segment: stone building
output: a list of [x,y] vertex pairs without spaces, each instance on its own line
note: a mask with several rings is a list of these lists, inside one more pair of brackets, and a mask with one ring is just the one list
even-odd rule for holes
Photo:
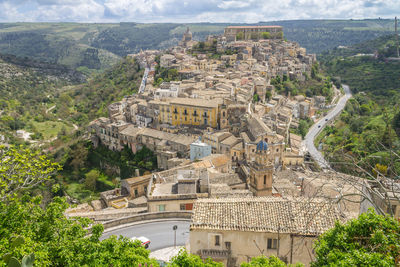
[[250,189],[254,194],[256,196],[272,196],[272,177],[274,170],[274,166],[268,158],[268,144],[262,140],[257,144],[256,153],[255,152],[256,157],[254,161],[248,163],[250,171],[249,181]]
[[122,180],[121,183],[121,191],[122,195],[128,196],[132,198],[136,198],[147,195],[148,187],[149,182],[152,177],[152,173],[148,175],[144,175],[139,177],[134,177]]
[[224,29],[224,36],[226,37],[227,41],[236,41],[237,38],[236,38],[239,33],[243,33],[243,39],[246,40],[257,39],[261,39],[261,33],[266,32],[270,33],[271,37],[274,38],[278,38],[282,39],[283,37],[283,27],[281,26],[229,26]]
[[259,198],[237,198],[199,199],[194,205],[192,223],[190,227],[190,252],[199,255],[204,259],[210,257],[217,261],[223,262],[227,266],[238,266],[243,262],[247,262],[250,258],[262,255],[268,256],[275,255],[290,264],[300,262],[308,266],[314,258],[312,245],[318,236],[334,226],[336,221],[340,219],[339,214],[333,204],[325,201],[316,199],[296,198],[287,199],[276,197],[263,197]]
[[210,155],[211,155],[211,146],[205,143],[201,142],[201,140],[200,138],[194,142],[190,145],[190,160],[192,161],[201,159]]
[[[160,109],[160,113],[159,117],[160,123],[167,123],[171,122],[172,126],[189,125],[198,126],[218,128],[219,122],[219,110],[223,100],[219,99],[206,100],[204,99],[182,98],[174,98],[169,101],[169,107],[163,107]],[[171,118],[171,120],[165,121],[164,122],[165,118]]]

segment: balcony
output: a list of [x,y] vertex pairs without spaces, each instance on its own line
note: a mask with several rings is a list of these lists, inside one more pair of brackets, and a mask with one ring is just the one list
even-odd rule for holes
[[202,249],[200,253],[202,254],[200,256],[203,258],[207,258],[209,257],[215,259],[224,259],[229,257],[230,253],[230,251],[228,250],[208,249]]

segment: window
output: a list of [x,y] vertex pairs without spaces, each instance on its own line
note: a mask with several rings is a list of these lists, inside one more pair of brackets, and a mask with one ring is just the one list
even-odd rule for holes
[[139,196],[138,195],[138,190],[136,188],[134,191],[135,197]]
[[191,210],[193,209],[193,205],[192,203],[188,203],[186,204],[180,204],[180,210]]
[[264,175],[264,185],[266,185],[266,181],[267,179],[266,175]]
[[158,205],[158,211],[165,211],[165,204],[161,205]]
[[147,186],[144,186],[144,193],[147,194]]
[[278,240],[276,239],[272,239],[268,238],[267,243],[267,248],[270,249],[277,249]]
[[225,246],[227,250],[230,250],[231,248],[231,242],[225,242]]
[[279,149],[277,147],[276,152],[279,152]]
[[215,246],[220,246],[220,236],[219,235],[215,235]]

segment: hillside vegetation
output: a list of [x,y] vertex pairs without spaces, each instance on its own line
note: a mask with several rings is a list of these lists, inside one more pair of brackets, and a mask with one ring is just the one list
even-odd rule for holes
[[[326,155],[336,168],[343,171],[354,173],[364,173],[359,167],[374,173],[380,172],[396,178],[400,173],[400,163],[399,159],[400,145],[400,112],[398,104],[400,99],[400,61],[391,60],[387,57],[394,56],[393,52],[394,36],[387,36],[346,49],[337,49],[326,54],[321,57],[323,63],[327,71],[332,75],[339,76],[342,82],[349,85],[355,95],[348,103],[336,124],[325,129],[320,137]],[[354,53],[368,54],[374,52],[376,56],[354,56]]]
[[[122,60],[111,68],[101,73],[89,76],[88,82],[82,73],[57,64],[46,63],[26,58],[0,55],[0,142],[8,144],[24,144],[35,147],[39,147],[44,151],[51,152],[64,169],[60,174],[58,180],[64,192],[81,201],[97,196],[97,192],[113,188],[117,184],[115,177],[125,178],[132,176],[136,168],[143,172],[153,170],[156,166],[152,152],[145,150],[137,155],[127,154],[121,166],[119,159],[121,155],[107,156],[108,152],[101,148],[93,149],[84,138],[83,133],[90,121],[101,116],[107,116],[107,106],[123,97],[137,92],[143,73],[139,65],[133,59],[129,57]],[[89,189],[82,183],[87,175],[94,172],[98,174],[95,180],[97,185]],[[105,172],[104,166],[108,166],[116,171]]]
[[[68,131],[72,126],[65,122],[60,122],[53,113],[47,112],[54,102],[58,101],[55,97],[63,87],[79,83],[84,82],[86,78],[82,73],[69,69],[63,66],[53,64],[49,64],[28,59],[22,59],[11,56],[0,55],[0,134],[4,136],[10,142],[14,141],[14,134],[16,130],[25,130],[32,133],[34,139],[50,139],[57,135],[61,130]],[[41,125],[45,123],[49,123],[46,128]]]

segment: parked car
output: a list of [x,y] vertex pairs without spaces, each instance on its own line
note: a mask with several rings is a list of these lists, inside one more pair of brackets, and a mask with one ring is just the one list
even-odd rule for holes
[[138,240],[140,241],[143,247],[147,249],[149,246],[151,242],[149,239],[143,236],[139,236],[141,237],[133,237],[131,238],[133,241]]

